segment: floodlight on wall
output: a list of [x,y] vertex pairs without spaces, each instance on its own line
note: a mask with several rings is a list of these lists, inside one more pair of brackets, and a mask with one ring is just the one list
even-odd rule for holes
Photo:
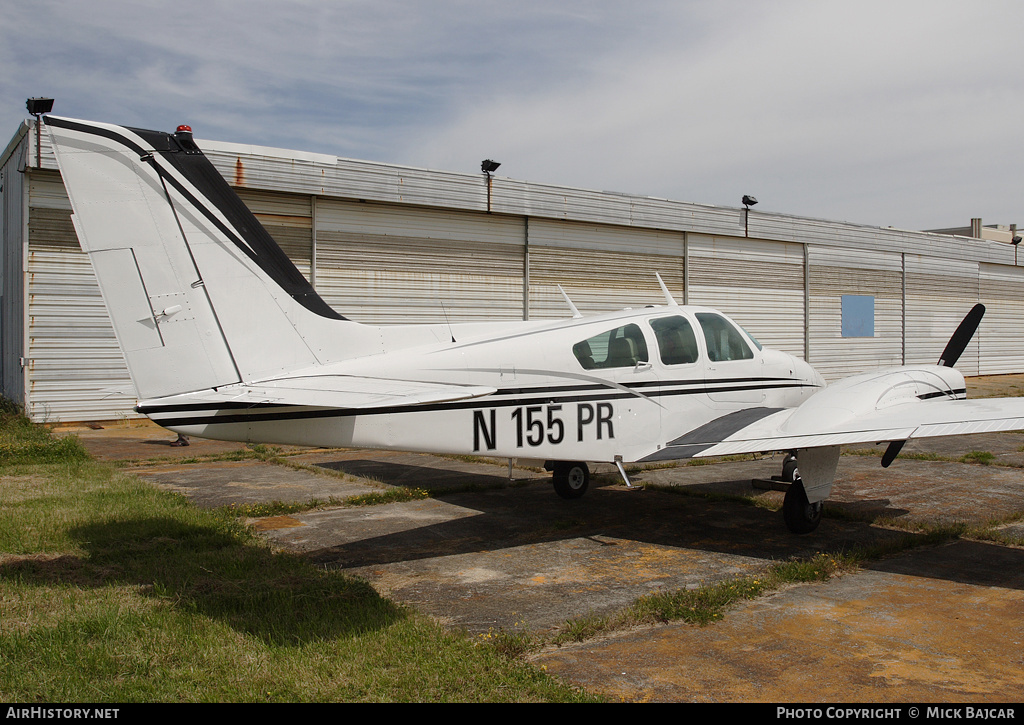
[[26,105],[29,113],[35,116],[48,113],[52,110],[54,99],[50,98],[40,98],[31,98],[27,99]]
[[749,227],[748,223],[750,206],[755,205],[758,203],[757,199],[750,195],[743,195],[741,202],[744,206],[744,229],[745,237],[749,236]]
[[41,132],[40,115],[48,113],[52,110],[54,99],[50,98],[37,97],[27,99],[26,103],[27,111],[35,117],[36,137],[36,168],[41,168]]
[[491,213],[492,185],[492,178],[491,174],[501,165],[500,163],[490,159],[486,159],[481,162],[481,171],[485,174],[487,191],[487,213]]

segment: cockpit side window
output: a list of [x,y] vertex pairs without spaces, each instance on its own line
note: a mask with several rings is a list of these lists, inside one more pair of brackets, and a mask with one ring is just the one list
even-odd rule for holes
[[709,360],[713,362],[751,359],[755,356],[741,333],[727,320],[719,315],[711,313],[697,313],[697,318],[702,328],[708,351]]
[[662,363],[666,365],[673,365],[688,364],[696,362],[698,358],[698,348],[696,338],[692,327],[686,318],[678,316],[650,320],[650,324],[655,333]]
[[592,369],[633,367],[639,362],[644,362],[649,359],[646,342],[639,326],[634,323],[607,331],[573,345],[573,354],[584,369]]

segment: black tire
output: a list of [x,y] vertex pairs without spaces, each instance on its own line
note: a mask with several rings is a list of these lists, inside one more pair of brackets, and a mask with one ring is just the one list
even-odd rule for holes
[[813,504],[809,503],[801,480],[798,475],[796,480],[790,486],[785,496],[783,506],[783,516],[787,527],[792,533],[801,535],[813,532],[819,525],[822,516],[823,502],[818,502]]
[[589,469],[585,462],[559,462],[554,465],[553,474],[553,483],[556,493],[564,499],[574,499],[582,497],[589,486]]
[[788,455],[784,460],[783,464],[781,477],[782,481],[789,483],[793,483],[799,479],[799,474],[797,466],[797,461],[796,457],[792,455]]

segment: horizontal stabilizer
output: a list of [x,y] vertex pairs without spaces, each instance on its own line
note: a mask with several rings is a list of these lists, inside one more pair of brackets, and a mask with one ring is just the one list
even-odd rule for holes
[[493,387],[447,384],[341,375],[312,375],[282,378],[255,384],[242,384],[142,402],[137,409],[162,425],[171,425],[183,416],[213,416],[222,411],[254,410],[261,408],[279,410],[282,406],[326,410],[369,410],[447,402],[480,397],[497,392]]

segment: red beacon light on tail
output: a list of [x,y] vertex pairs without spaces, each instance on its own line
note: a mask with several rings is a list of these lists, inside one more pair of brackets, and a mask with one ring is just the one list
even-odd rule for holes
[[177,127],[174,137],[181,149],[187,154],[196,154],[200,152],[193,139],[192,128],[188,125],[182,124]]

